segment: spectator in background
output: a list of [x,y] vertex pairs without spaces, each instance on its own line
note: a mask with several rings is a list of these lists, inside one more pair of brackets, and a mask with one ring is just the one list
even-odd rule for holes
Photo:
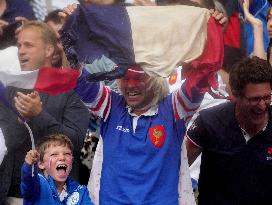
[[[69,92],[54,96],[49,96],[45,94],[30,90],[24,90],[12,87],[7,87],[7,97],[21,115],[26,118],[33,132],[35,140],[52,133],[62,133],[69,136],[75,148],[74,153],[75,159],[71,176],[76,179],[78,178],[79,157],[89,120],[89,115],[87,110],[73,90]],[[28,132],[24,125],[19,121],[17,116],[10,110],[0,104],[0,123],[5,139],[8,152],[3,162],[0,167],[0,204],[3,205],[7,203],[13,205],[22,204],[21,194],[19,189],[20,179],[20,170],[23,163],[26,152],[31,149],[31,143]],[[23,25],[18,34],[18,38],[17,42],[20,65],[22,70],[36,70],[43,66],[52,66],[52,61],[57,43],[57,38],[54,32],[45,23],[33,21],[29,21]]]
[[[59,41],[60,35],[60,33],[59,33],[64,23],[58,13],[62,11],[63,10],[57,9],[48,14],[45,18],[44,22],[53,29]],[[52,65],[55,67],[60,67],[69,68],[70,66],[69,62],[68,61],[64,52],[62,44],[58,41],[56,51],[54,55]]]
[[270,7],[267,14],[267,27],[269,38],[271,41],[272,35],[272,8]]
[[62,20],[59,16],[58,13],[62,11],[61,9],[57,9],[49,13],[48,14],[45,18],[44,22],[54,30],[56,35],[58,39],[60,38],[60,34],[59,32],[61,29],[63,25],[63,21]]
[[[229,19],[229,21],[226,27],[224,35],[224,45],[230,47],[240,49],[244,56],[248,56],[253,55],[254,45],[254,29],[252,25],[248,20],[244,11],[243,4],[244,0],[227,0],[229,1],[221,0],[216,0],[223,6],[226,13]],[[266,27],[266,17],[269,5],[267,0],[250,0],[249,3],[249,11],[253,17],[261,21],[263,29],[262,28],[263,42],[264,48],[267,49],[269,41],[268,37],[268,33]]]
[[[248,28],[252,33],[250,34],[251,44],[253,44],[249,46],[252,48],[251,55],[256,56],[263,59],[265,58],[265,47],[267,48],[267,37],[266,21],[263,21],[262,16],[262,14],[260,18],[257,14],[254,13],[254,9],[250,9],[250,6],[252,1],[250,0],[243,0],[242,3],[243,12],[245,20],[246,28]],[[263,11],[261,9],[257,11],[259,12]],[[265,5],[262,6],[265,7]]]
[[35,18],[33,11],[30,5],[24,0],[0,0],[0,49],[2,49],[12,45],[16,45],[15,34],[14,32],[19,25],[17,22],[27,19],[30,20],[34,20]]
[[[257,19],[262,22],[262,26],[263,44],[265,49],[267,49],[269,43],[269,39],[268,34],[266,27],[266,19],[269,7],[269,4],[267,0],[252,0],[248,2],[249,6],[249,12]],[[254,46],[254,28],[247,20],[246,14],[244,13],[243,4],[244,0],[239,0],[240,4],[239,5],[240,12],[241,12],[243,16],[245,21],[243,24],[246,53],[247,56],[251,56],[255,54],[253,54]]]
[[[251,28],[253,33],[253,49],[252,54],[253,56],[257,56],[260,58],[265,59],[265,54],[263,31],[263,26],[262,21],[250,13],[249,4],[250,0],[244,0],[243,5],[243,12],[245,16],[245,19],[247,23]],[[225,46],[224,59],[224,63],[223,68],[220,73],[221,74],[226,85],[229,93],[230,94],[231,92],[228,81],[230,71],[235,62],[239,62],[243,57],[243,53],[241,49],[229,46]]]
[[267,15],[267,27],[269,38],[269,45],[267,51],[267,59],[270,63],[271,65],[272,61],[272,55],[270,54],[272,54],[271,50],[272,42],[271,38],[272,40],[272,9],[270,6],[270,8]]

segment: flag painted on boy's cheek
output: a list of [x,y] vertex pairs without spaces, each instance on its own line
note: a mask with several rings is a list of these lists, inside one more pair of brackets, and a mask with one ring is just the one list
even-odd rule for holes
[[[120,77],[120,72],[124,74],[129,67],[133,65],[140,65],[147,74],[168,77],[175,69],[179,65],[183,62],[190,62],[199,59],[198,63],[211,64],[219,70],[222,59],[220,55],[212,55],[215,53],[223,54],[223,40],[220,33],[211,32],[212,35],[207,35],[208,31],[220,26],[215,23],[213,18],[211,18],[208,10],[202,8],[179,5],[171,6],[165,6],[139,7],[135,6],[129,7],[114,5],[109,6],[89,5],[80,4],[74,14],[69,18],[64,27],[62,37],[65,52],[72,66],[78,67],[81,62],[91,64],[106,57],[114,62],[118,67],[111,66],[110,71],[102,71],[91,75],[93,80],[101,79],[115,78]],[[199,58],[203,55],[204,48],[207,53],[204,58]],[[205,49],[206,43],[210,41],[209,49]]]
[[49,175],[53,176],[52,175],[53,173],[53,169],[52,162],[53,160],[51,156],[49,159],[49,163],[48,161],[49,165],[48,163],[49,171]]

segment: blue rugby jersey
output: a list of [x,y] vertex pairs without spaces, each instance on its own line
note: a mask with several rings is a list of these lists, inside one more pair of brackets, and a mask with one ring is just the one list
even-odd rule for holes
[[139,116],[135,133],[133,132],[132,123],[133,118],[129,113],[123,97],[98,83],[91,83],[86,81],[84,71],[78,82],[76,90],[84,102],[89,108],[92,113],[101,117],[101,135],[103,139],[103,163],[100,188],[100,204],[120,205],[123,204],[151,204],[160,205],[164,204],[173,205],[178,205],[178,188],[181,145],[185,131],[185,120],[189,119],[198,107],[201,98],[197,98],[197,103],[192,103],[187,97],[181,89],[169,95],[160,102],[158,106],[158,112],[153,116]]

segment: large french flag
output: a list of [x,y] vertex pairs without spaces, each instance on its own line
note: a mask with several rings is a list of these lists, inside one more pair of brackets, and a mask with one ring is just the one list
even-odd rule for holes
[[11,86],[26,89],[32,89],[37,91],[46,93],[52,95],[56,95],[70,90],[74,88],[76,84],[79,74],[79,70],[68,69],[60,68],[45,67],[32,71],[0,71],[0,83],[3,91],[3,87]]
[[[73,67],[78,67],[83,63],[93,65],[93,69],[98,71],[91,75],[91,79],[98,80],[112,79],[119,78],[127,69],[127,68],[136,64],[141,66],[149,75],[156,75],[164,77],[168,77],[175,69],[175,68],[183,63],[190,63],[193,71],[188,73],[187,77],[191,75],[190,73],[195,73],[194,68],[198,70],[207,68],[208,65],[209,70],[201,71],[201,74],[220,69],[223,57],[223,44],[222,29],[214,20],[210,15],[207,9],[197,7],[180,5],[170,6],[130,6],[128,7],[117,5],[106,6],[102,5],[88,5],[80,4],[75,12],[68,20],[64,26],[61,39],[62,39],[67,57]],[[106,65],[115,65],[110,67],[102,66],[97,61],[105,59],[105,57],[113,62]]]

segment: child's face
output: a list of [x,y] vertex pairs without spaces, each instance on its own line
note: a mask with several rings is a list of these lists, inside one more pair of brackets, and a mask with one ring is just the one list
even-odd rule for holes
[[64,184],[72,168],[73,159],[72,152],[68,146],[52,145],[45,150],[43,161],[39,161],[39,168],[43,170],[45,170],[44,171],[46,175],[50,175],[55,181],[56,182],[62,183]]

